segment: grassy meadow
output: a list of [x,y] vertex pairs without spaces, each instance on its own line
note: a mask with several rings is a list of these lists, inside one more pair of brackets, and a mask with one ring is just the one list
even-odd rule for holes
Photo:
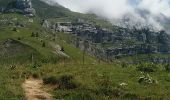
[[[29,22],[29,18],[16,14],[0,14],[1,23],[0,24],[0,47],[1,51],[0,56],[0,100],[24,100],[24,94],[23,90],[21,86],[25,79],[32,77],[42,79],[49,92],[53,95],[55,99],[74,100],[168,100],[170,97],[170,70],[169,65],[146,63],[142,63],[134,65],[123,63],[116,61],[111,63],[103,62],[105,61],[98,62],[97,58],[91,56],[85,53],[85,59],[83,65],[83,52],[77,48],[72,45],[68,43],[72,38],[66,34],[62,33],[58,33],[54,36],[51,32],[43,29],[40,24],[42,21],[37,18],[33,18],[34,22]],[[54,49],[50,44],[58,44],[64,48],[64,53],[70,57],[65,57],[61,55],[53,53]],[[12,23],[8,21],[2,21],[7,18],[11,19],[12,18],[16,18]],[[140,78],[145,76],[150,78],[149,79],[140,82]],[[13,26],[17,26],[16,23],[20,24],[17,27]],[[53,40],[55,37],[55,41]],[[126,58],[125,60],[130,58]]]

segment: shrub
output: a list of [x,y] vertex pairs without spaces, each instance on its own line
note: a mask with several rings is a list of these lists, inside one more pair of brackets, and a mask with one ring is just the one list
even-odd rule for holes
[[21,40],[21,37],[18,37],[17,40]]
[[38,79],[40,76],[38,73],[34,72],[33,71],[32,76],[34,79]]
[[55,43],[56,39],[55,38],[52,39]]
[[128,66],[128,64],[124,62],[121,64],[122,68],[127,68]]
[[46,45],[44,41],[42,44],[42,47],[46,47]]
[[14,28],[11,30],[17,32],[18,31],[17,28]]
[[137,68],[139,71],[146,72],[155,72],[157,70],[157,66],[151,63],[142,63],[138,65]]
[[169,72],[170,72],[170,64],[168,64],[164,66],[166,71]]
[[35,36],[38,37],[39,37],[39,33],[37,32]]
[[52,76],[48,77],[43,78],[43,83],[46,84],[50,84],[54,85],[58,83],[58,81],[56,77]]
[[62,89],[73,89],[79,87],[77,85],[73,80],[73,76],[69,75],[65,75],[61,76],[58,80],[59,84],[59,88]]
[[31,37],[35,37],[34,31],[33,33],[32,31]]
[[77,85],[73,80],[73,76],[69,75],[62,75],[64,76],[59,76],[61,77],[57,78],[53,76],[48,77],[44,78],[43,79],[44,84],[58,85],[59,87],[59,89],[74,89],[78,87],[78,83]]
[[42,66],[43,65],[39,62],[35,62],[32,64],[32,68],[37,68]]

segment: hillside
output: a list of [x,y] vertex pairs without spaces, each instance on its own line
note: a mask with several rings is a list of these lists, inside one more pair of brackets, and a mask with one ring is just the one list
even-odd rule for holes
[[0,5],[1,7],[5,7],[11,2],[15,0],[11,0],[3,1],[5,0],[0,0]]
[[[38,100],[64,99],[65,100],[161,100],[168,100],[170,97],[169,91],[170,87],[170,75],[169,77],[170,67],[169,63],[170,55],[168,54],[169,38],[165,31],[157,32],[153,32],[147,29],[138,30],[134,29],[129,29],[111,25],[110,23],[93,15],[89,15],[72,12],[60,6],[51,6],[39,0],[32,0],[32,6],[36,12],[35,16],[31,16],[31,17],[24,13],[18,13],[18,10],[11,12],[1,12],[0,15],[0,73],[0,100],[21,100],[29,98],[38,98]],[[137,51],[143,52],[133,55],[120,55],[123,54],[128,54],[128,49],[137,52]],[[0,7],[6,7],[9,1],[0,0]],[[143,51],[140,51],[139,45],[144,44]],[[159,47],[161,52],[151,52]],[[116,54],[118,57],[110,60],[111,57],[115,57]],[[127,47],[122,50],[122,45]],[[112,52],[113,46],[115,51],[117,52]],[[68,32],[70,28],[73,32]],[[33,91],[34,95],[29,92]]]
[[[159,53],[163,54],[168,54],[170,50],[170,43],[169,39],[170,37],[167,33],[163,31],[157,32],[152,31],[146,28],[140,29],[133,28],[133,29],[124,28],[112,25],[112,24],[107,21],[104,20],[99,18],[94,15],[89,15],[72,12],[67,9],[63,7],[58,5],[56,6],[52,6],[45,3],[41,1],[33,1],[33,5],[34,5],[37,12],[37,15],[44,19],[43,26],[47,29],[52,29],[52,31],[62,31],[57,29],[64,27],[72,31],[73,35],[76,35],[70,42],[81,49],[81,51],[84,47],[83,48],[83,43],[84,41],[88,41],[88,45],[86,48],[86,52],[92,55],[97,55],[98,58],[104,60],[112,60],[126,56],[132,56],[138,54],[159,54]],[[64,25],[57,25],[61,23]]]
[[59,6],[51,6],[46,3],[41,1],[42,0],[33,0],[32,3],[33,3],[33,7],[34,7],[36,11],[38,16],[44,18],[55,18],[60,17],[58,18],[63,17],[71,17],[72,12],[65,8],[61,6],[57,7]]

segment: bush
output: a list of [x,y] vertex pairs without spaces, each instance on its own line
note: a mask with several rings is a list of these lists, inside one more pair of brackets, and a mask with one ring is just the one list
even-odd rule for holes
[[69,75],[62,75],[64,76],[59,76],[61,77],[57,78],[53,76],[48,77],[44,78],[43,79],[44,84],[58,85],[59,87],[59,89],[74,89],[78,87],[78,83],[77,85],[73,80],[73,76]]
[[32,68],[37,68],[42,66],[43,65],[39,62],[35,62],[32,64]]
[[122,68],[127,68],[128,66],[128,64],[124,62],[121,64]]
[[18,31],[17,28],[14,28],[11,30],[17,32]]
[[62,89],[72,89],[77,88],[77,83],[76,85],[74,81],[73,83],[73,76],[69,75],[65,75],[61,76],[58,80],[59,84],[59,88]]
[[38,37],[39,37],[39,33],[37,32],[35,36]]
[[18,37],[17,40],[21,40],[21,37]]
[[166,71],[169,72],[170,72],[170,64],[168,64],[164,66]]
[[32,31],[31,37],[35,37],[35,33],[33,32]]
[[50,84],[54,85],[58,83],[58,81],[56,77],[52,76],[48,77],[43,78],[43,83],[46,84]]
[[151,63],[142,63],[138,65],[137,68],[139,71],[146,72],[155,72],[157,70],[157,66],[155,64]]
[[38,79],[39,77],[40,76],[36,73],[33,73],[32,76],[33,78]]
[[45,41],[44,43],[43,41],[42,47],[46,47]]

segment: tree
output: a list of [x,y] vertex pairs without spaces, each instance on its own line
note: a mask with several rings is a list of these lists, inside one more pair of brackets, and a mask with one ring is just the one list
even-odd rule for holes
[[43,41],[42,47],[46,47],[46,43],[44,42]]
[[13,31],[17,32],[17,28],[13,28]]
[[32,31],[31,37],[35,37],[34,31],[33,33]]
[[21,40],[21,37],[16,38],[19,40]]

